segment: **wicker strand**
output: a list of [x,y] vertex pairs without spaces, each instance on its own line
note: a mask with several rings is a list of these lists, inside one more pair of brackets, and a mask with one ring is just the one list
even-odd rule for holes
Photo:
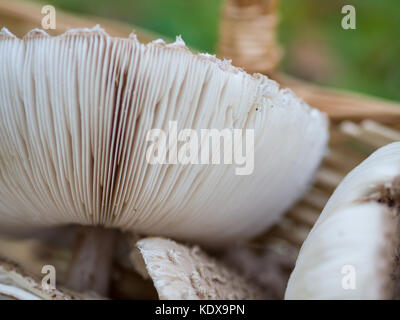
[[[300,248],[308,233],[334,190],[348,172],[352,169],[368,156],[373,151],[391,142],[400,140],[400,131],[378,122],[366,119],[359,123],[344,121],[336,125],[331,128],[332,134],[341,136],[341,140],[331,141],[330,146],[330,153],[317,173],[315,184],[308,194],[286,214],[284,218],[280,221],[269,231],[256,240],[259,245],[263,244],[267,246],[273,237],[276,241],[283,241],[295,248]],[[296,256],[296,250],[292,251]]]
[[278,19],[277,6],[278,0],[227,0],[222,15],[220,27],[220,37],[218,53],[221,58],[230,59],[235,66],[242,67],[248,72],[252,73],[256,72],[270,74],[276,69],[282,55],[282,51],[276,39]]

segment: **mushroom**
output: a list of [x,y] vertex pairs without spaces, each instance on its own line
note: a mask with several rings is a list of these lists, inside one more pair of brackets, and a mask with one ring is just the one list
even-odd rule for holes
[[[306,190],[325,152],[328,135],[327,116],[301,102],[289,89],[280,89],[277,83],[260,74],[250,75],[228,63],[208,54],[192,54],[178,36],[176,43],[166,44],[161,40],[141,45],[133,34],[126,38],[112,38],[97,26],[91,29],[75,29],[53,38],[41,30],[33,29],[20,40],[3,27],[0,37],[0,230],[16,234],[32,230],[70,224],[84,226],[76,245],[75,264],[71,268],[70,286],[76,290],[94,289],[100,292],[106,292],[115,229],[162,236],[219,246],[250,238],[273,224]],[[210,128],[220,130],[254,130],[254,170],[250,175],[236,174],[245,164],[214,164],[215,154],[208,164],[179,163],[154,164],[146,158],[151,144],[146,138],[152,129],[162,129],[173,139],[174,133],[168,131],[173,120],[177,123],[177,132],[189,128],[197,131]],[[176,155],[173,143],[168,153],[176,161]],[[199,146],[215,147],[206,138]],[[251,151],[252,143],[246,143],[246,149]]]
[[154,284],[160,299],[165,300],[185,300],[189,299],[193,300],[240,299],[260,299],[264,297],[262,290],[235,272],[231,270],[221,263],[207,256],[198,246],[190,247],[185,246],[168,239],[158,238],[145,238],[137,242],[138,247],[148,273]]
[[399,229],[400,187],[400,141],[385,146],[377,150],[346,176],[334,192],[301,248],[295,267],[290,277],[285,294],[285,299],[384,299],[400,297]]
[[74,293],[50,287],[44,287],[39,279],[38,279],[32,275],[28,274],[17,265],[15,264],[0,258],[0,300],[53,300],[94,299],[94,297],[86,296],[78,293]]

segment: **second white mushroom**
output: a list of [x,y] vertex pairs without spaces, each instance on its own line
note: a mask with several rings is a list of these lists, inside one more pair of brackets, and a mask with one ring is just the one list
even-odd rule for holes
[[334,192],[302,247],[293,272],[290,278],[285,295],[286,299],[378,299],[399,298],[400,270],[399,249],[400,167],[400,142],[395,142],[379,149],[348,174]]

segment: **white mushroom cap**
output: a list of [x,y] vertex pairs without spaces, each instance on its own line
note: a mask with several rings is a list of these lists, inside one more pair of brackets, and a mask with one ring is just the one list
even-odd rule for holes
[[[109,37],[101,28],[71,30],[54,38],[39,30],[33,30],[22,39],[18,39],[4,29],[0,34],[0,201],[0,228],[8,230],[69,224],[100,225],[151,234],[208,242],[214,244],[243,239],[257,234],[275,222],[288,207],[304,193],[325,151],[328,135],[326,116],[299,101],[290,90],[280,90],[276,83],[261,75],[252,76],[226,62],[205,54],[192,55],[180,39],[172,45],[158,41],[145,45],[138,42],[134,36],[126,39]],[[146,159],[147,148],[146,135],[150,129],[158,128],[168,132],[169,121],[177,121],[178,129],[255,129],[254,173],[247,175],[235,175],[236,165],[149,164]]]
[[337,188],[328,202],[302,247],[297,260],[295,268],[290,277],[285,295],[285,299],[382,299],[391,298],[397,294],[399,282],[399,223],[398,218],[400,201],[400,142],[390,144],[378,150],[349,173]]
[[144,260],[149,275],[152,280],[161,300],[187,300],[244,299],[261,299],[263,295],[260,289],[215,260],[209,257],[196,246],[192,248],[179,244],[171,240],[160,238],[146,238],[139,241],[137,245]]

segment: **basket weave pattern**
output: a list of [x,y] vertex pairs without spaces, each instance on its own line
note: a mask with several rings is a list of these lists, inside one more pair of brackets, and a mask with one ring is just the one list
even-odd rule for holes
[[278,17],[276,9],[277,0],[251,1],[246,1],[228,0],[225,5],[220,27],[220,39],[218,49],[219,56],[227,59],[231,59],[234,65],[242,67],[248,72],[271,73],[279,63],[282,53],[281,49],[277,43],[276,30],[278,23]]
[[276,252],[281,256],[281,262],[273,262],[285,270],[282,282],[286,282],[293,267],[300,248],[332,193],[344,177],[356,166],[378,148],[395,141],[400,141],[400,107],[397,103],[385,101],[381,99],[335,90],[323,88],[298,80],[279,72],[278,65],[282,52],[276,39],[278,16],[278,1],[272,0],[226,0],[221,19],[219,51],[220,57],[231,58],[234,65],[242,67],[247,71],[263,73],[278,81],[283,86],[290,87],[299,96],[311,105],[327,113],[331,121],[330,134],[329,152],[318,171],[316,175],[315,181],[308,194],[287,213],[281,221],[270,230],[253,241],[251,245],[259,253],[267,248]]

